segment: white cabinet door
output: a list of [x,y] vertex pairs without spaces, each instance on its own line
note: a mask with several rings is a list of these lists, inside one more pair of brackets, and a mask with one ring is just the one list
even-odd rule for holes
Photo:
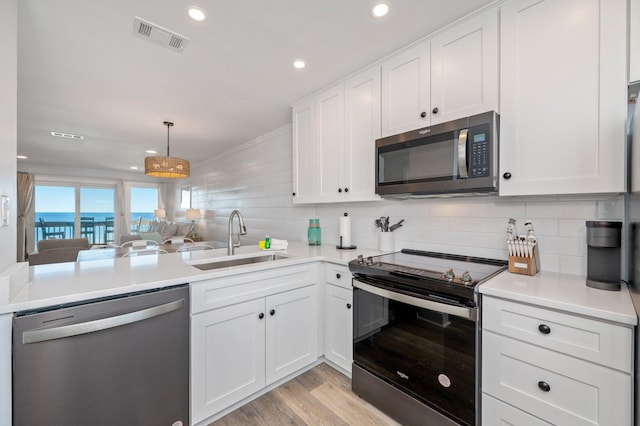
[[352,309],[352,290],[339,287],[334,285],[326,284],[324,296],[324,353],[326,358],[345,370],[350,372],[353,359],[353,335],[352,324],[353,320]]
[[293,204],[314,202],[316,194],[316,169],[315,165],[316,157],[316,133],[315,100],[310,100],[293,106],[292,117],[293,149]]
[[496,398],[548,422],[559,425],[630,425],[632,421],[632,386],[631,375],[588,362],[557,352],[545,349],[486,331],[484,330],[482,348],[482,390]]
[[380,138],[380,67],[375,67],[370,70],[363,72],[345,83],[345,136],[343,153],[344,165],[341,184],[344,201],[359,201],[378,200],[379,198],[375,193],[375,140]]
[[505,403],[482,393],[482,425],[505,425],[528,426],[549,426],[552,424],[543,421]]
[[318,357],[318,320],[317,289],[316,285],[302,288],[266,297],[266,314],[267,318],[266,331],[266,384],[268,385],[316,361]]
[[431,125],[479,113],[498,109],[498,14],[496,8],[449,30],[431,40]]
[[629,29],[630,38],[629,49],[629,59],[630,63],[629,80],[631,82],[640,82],[640,0],[630,0],[629,21],[630,28]]
[[382,137],[387,136],[422,127],[429,126],[430,120],[430,43],[426,42],[390,59],[382,64]]
[[344,147],[344,86],[340,85],[324,92],[317,97],[316,108],[317,137],[316,142],[316,169],[318,174],[317,201],[332,201],[339,200],[339,196],[343,190],[341,186],[342,178],[341,174],[344,167],[344,158],[342,154]]
[[265,313],[265,300],[259,299],[209,311],[192,316],[191,331],[192,348],[191,352],[192,422],[196,423],[233,404],[261,389],[265,386],[265,323],[267,319]]
[[621,47],[626,45],[626,0],[514,0],[501,7],[500,168],[499,195],[519,195],[622,192],[624,188],[626,100],[626,51]]

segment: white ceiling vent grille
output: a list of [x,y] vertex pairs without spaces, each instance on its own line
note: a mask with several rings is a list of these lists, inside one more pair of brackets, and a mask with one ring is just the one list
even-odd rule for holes
[[62,132],[51,131],[50,134],[53,136],[57,137],[73,139],[78,140],[84,140],[84,136],[80,135],[71,134]]
[[147,21],[139,17],[135,17],[133,31],[134,35],[152,42],[159,45],[175,51],[182,52],[189,41],[189,39],[181,35],[160,26]]

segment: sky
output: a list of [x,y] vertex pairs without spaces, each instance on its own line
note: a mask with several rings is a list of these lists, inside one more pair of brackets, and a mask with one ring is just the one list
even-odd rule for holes
[[[74,212],[75,208],[75,187],[40,186],[36,185],[35,190],[35,212]],[[99,212],[110,213],[114,212],[114,208],[115,190],[110,188],[80,188],[80,202],[81,212]],[[131,212],[153,212],[157,207],[157,189],[153,188],[132,188]]]

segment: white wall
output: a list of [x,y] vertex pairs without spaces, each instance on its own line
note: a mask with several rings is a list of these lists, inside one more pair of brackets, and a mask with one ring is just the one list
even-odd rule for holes
[[17,0],[3,0],[0,4],[0,62],[0,189],[0,195],[8,195],[10,199],[10,227],[0,227],[0,271],[4,270],[16,262],[16,183],[17,121]]
[[373,225],[374,218],[390,215],[392,224],[404,217],[404,226],[394,233],[396,250],[404,247],[495,258],[506,259],[505,239],[507,220],[512,217],[518,221],[519,231],[524,234],[523,221],[532,220],[540,244],[542,269],[574,274],[586,274],[586,220],[623,220],[623,201],[621,196],[599,197],[594,196],[529,198],[492,196],[446,199],[435,199],[296,206],[292,204],[292,164],[291,127],[287,126],[239,146],[192,169],[193,207],[204,209],[205,217],[198,227],[205,239],[226,240],[228,217],[233,209],[239,209],[244,215],[248,233],[242,244],[251,244],[268,234],[273,237],[294,240],[306,240],[308,218],[319,218],[322,230],[323,244],[334,245],[338,243],[338,219],[346,211],[352,218],[352,243],[362,247],[376,247],[378,234]]

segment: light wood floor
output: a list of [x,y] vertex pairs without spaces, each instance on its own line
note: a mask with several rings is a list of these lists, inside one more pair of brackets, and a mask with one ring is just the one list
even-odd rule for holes
[[211,424],[210,426],[264,425],[268,426],[279,425],[378,425],[395,426],[400,425],[360,398],[352,392],[350,379],[323,363],[282,385]]

